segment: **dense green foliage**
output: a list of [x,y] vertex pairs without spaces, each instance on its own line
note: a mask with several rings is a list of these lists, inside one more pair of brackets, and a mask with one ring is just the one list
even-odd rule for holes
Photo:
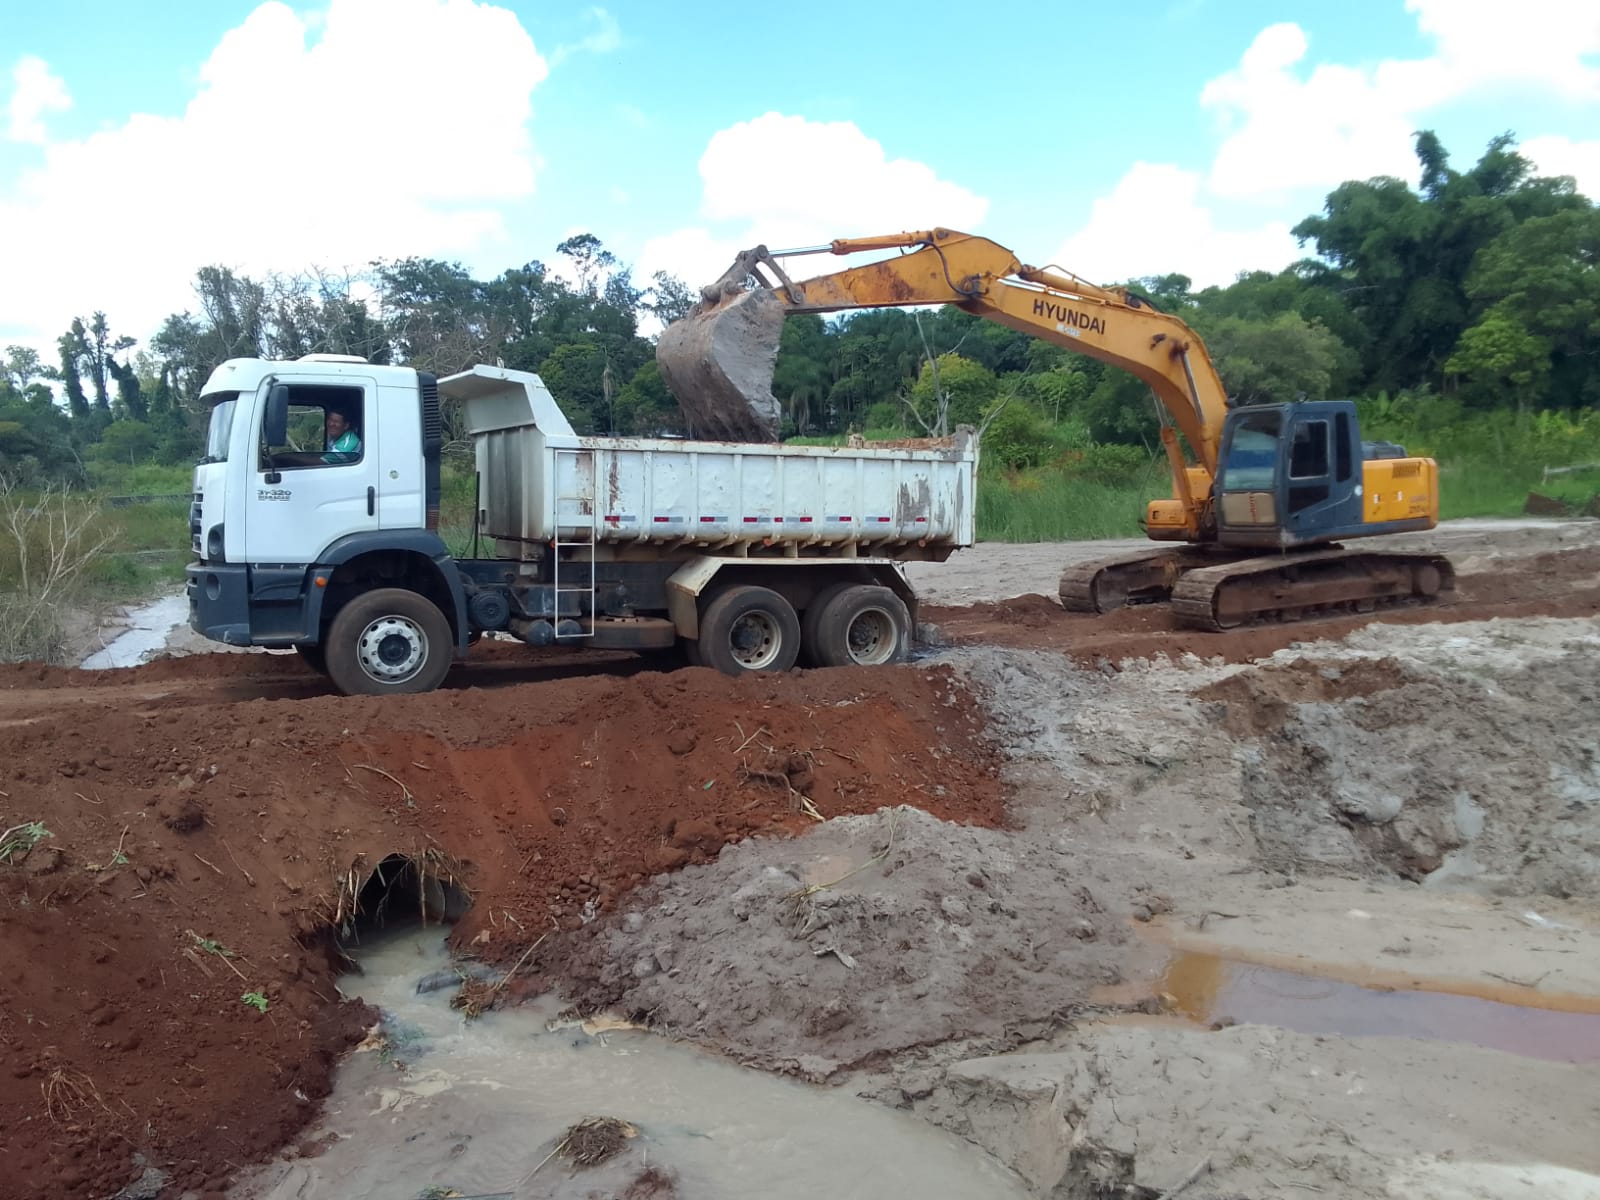
[[[1537,178],[1508,135],[1495,138],[1471,169],[1456,171],[1434,134],[1417,135],[1420,188],[1390,177],[1343,183],[1295,230],[1309,256],[1282,271],[1245,273],[1229,285],[1195,291],[1181,274],[1130,281],[1128,286],[1193,325],[1205,341],[1234,402],[1337,396],[1360,396],[1367,436],[1395,439],[1444,463],[1447,513],[1503,509],[1547,468],[1600,460],[1600,211],[1566,178]],[[536,260],[480,281],[455,263],[417,258],[375,263],[367,276],[250,279],[218,265],[197,272],[194,311],[171,315],[142,349],[96,310],[61,334],[54,362],[12,346],[0,366],[0,474],[107,484],[116,470],[193,460],[203,419],[197,393],[214,365],[231,356],[292,357],[323,350],[446,373],[480,361],[539,372],[580,432],[682,433],[681,416],[655,365],[651,340],[640,333],[684,314],[696,296],[682,281],[658,274],[646,288],[590,233],[557,246],[561,273]],[[1079,354],[949,307],[937,311],[875,310],[787,321],[774,380],[790,436],[826,439],[860,431],[902,436],[945,432],[960,422],[984,428],[985,526],[1003,536],[1136,531],[1142,499],[1163,489],[1158,409],[1142,382]],[[1028,513],[1068,505],[1121,512],[1120,517],[1052,525]],[[1110,489],[1090,505],[1073,488]]]

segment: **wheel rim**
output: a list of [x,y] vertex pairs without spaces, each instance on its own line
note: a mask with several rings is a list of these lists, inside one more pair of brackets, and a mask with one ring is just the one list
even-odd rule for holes
[[780,656],[783,640],[781,628],[773,615],[760,611],[744,613],[732,626],[728,638],[731,655],[744,669],[760,670],[770,666]]
[[886,610],[879,608],[868,608],[860,611],[851,620],[846,633],[846,650],[852,662],[859,665],[880,665],[893,657],[898,646],[898,631],[894,619]]
[[366,675],[378,683],[393,684],[404,682],[417,674],[428,658],[428,639],[420,626],[408,619],[397,615],[388,615],[374,620],[364,629],[357,641],[357,661]]

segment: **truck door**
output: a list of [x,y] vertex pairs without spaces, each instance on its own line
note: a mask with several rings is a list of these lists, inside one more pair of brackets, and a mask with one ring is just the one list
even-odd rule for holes
[[378,529],[377,494],[379,488],[377,394],[374,381],[346,376],[296,376],[290,385],[287,436],[284,445],[267,446],[260,420],[266,405],[258,405],[256,438],[258,458],[245,502],[245,561],[266,564],[298,564],[314,562],[324,547],[344,535]]

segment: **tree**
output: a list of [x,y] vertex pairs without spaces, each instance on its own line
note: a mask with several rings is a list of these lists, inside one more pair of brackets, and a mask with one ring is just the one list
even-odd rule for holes
[[958,424],[979,426],[1000,398],[1000,389],[995,375],[981,364],[948,352],[926,362],[907,396],[907,407],[913,419],[932,437],[947,436]]
[[1324,399],[1328,394],[1339,346],[1336,338],[1320,325],[1307,322],[1292,310],[1265,321],[1228,317],[1206,320],[1202,331],[1226,390],[1233,401],[1243,405],[1292,401],[1298,398]]
[[16,393],[23,393],[35,380],[47,378],[47,371],[41,362],[38,352],[32,348],[14,344],[6,347],[5,357],[0,366],[0,374]]
[[583,233],[568,238],[557,246],[557,253],[570,259],[578,276],[578,290],[585,295],[596,295],[599,277],[615,266],[617,261],[611,252],[604,249],[600,239],[592,233]]
[[89,417],[90,409],[78,372],[79,350],[79,338],[71,331],[57,339],[60,356],[59,378],[67,395],[70,413],[75,422],[86,423]]
[[656,317],[664,327],[684,318],[698,300],[698,296],[686,283],[664,271],[656,271],[652,277],[652,285],[645,294],[644,307]]
[[136,464],[150,460],[159,444],[156,432],[143,421],[128,419],[115,421],[107,427],[98,443],[93,449],[94,457],[109,462]]
[[1514,400],[1519,412],[1525,411],[1542,390],[1550,369],[1550,345],[1548,340],[1532,334],[1520,321],[1504,312],[1494,311],[1463,334],[1446,365],[1446,374],[1465,377],[1468,388],[1481,396],[1488,406],[1508,396]]
[[797,434],[804,435],[810,432],[813,418],[820,413],[833,382],[831,364],[831,345],[825,321],[817,314],[798,314],[788,318],[783,325],[772,388],[774,394],[784,406]]
[[[1489,306],[1481,322],[1500,318],[1549,347],[1550,362],[1537,371],[1524,361],[1518,369],[1548,380],[1544,393],[1525,398],[1561,405],[1591,405],[1600,400],[1600,364],[1593,362],[1600,345],[1600,209],[1568,210],[1531,219],[1499,236],[1478,255],[1466,287],[1474,302]],[[1496,334],[1481,334],[1478,347],[1470,352],[1459,342],[1452,360],[1459,367],[1466,361],[1480,361],[1485,344],[1518,342],[1521,354],[1531,353],[1534,346],[1502,326]]]

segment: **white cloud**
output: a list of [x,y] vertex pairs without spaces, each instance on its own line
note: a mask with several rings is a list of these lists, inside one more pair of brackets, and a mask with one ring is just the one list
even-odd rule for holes
[[1411,139],[1425,112],[1467,95],[1538,92],[1571,101],[1600,101],[1600,70],[1584,60],[1600,50],[1600,7],[1591,0],[1524,0],[1511,10],[1494,0],[1406,0],[1423,34],[1434,41],[1434,53],[1421,59],[1386,59],[1369,68],[1324,63],[1302,71],[1309,45],[1305,32],[1292,22],[1269,26],[1256,37],[1236,68],[1208,82],[1200,102],[1215,113],[1226,136],[1210,171],[1209,186],[1219,196],[1270,197],[1292,189],[1330,186],[1344,180],[1386,174],[1414,180],[1417,170]]
[[1536,174],[1544,176],[1569,175],[1575,178],[1579,192],[1593,200],[1600,197],[1600,141],[1574,141],[1562,136],[1534,137],[1518,145],[1518,151],[1535,164]]
[[[843,237],[883,234],[941,226],[972,232],[984,219],[989,200],[939,176],[932,167],[914,160],[890,158],[881,144],[849,122],[825,123],[772,112],[713,134],[699,164],[703,187],[701,213],[715,228],[693,227],[647,241],[639,256],[641,278],[664,269],[696,287],[712,281],[730,264],[737,251],[758,243],[776,249],[823,243]],[[824,258],[794,259],[793,275],[804,278],[838,268],[838,262]]]
[[48,139],[42,118],[46,112],[61,112],[70,109],[72,100],[64,81],[52,73],[45,61],[35,56],[24,56],[15,65],[12,72],[13,89],[7,108],[8,123],[7,136],[12,141],[42,144]]
[[0,336],[49,345],[75,314],[103,308],[117,331],[146,336],[166,313],[193,305],[190,282],[197,267],[218,262],[251,272],[361,266],[373,258],[406,255],[470,255],[505,238],[499,205],[531,195],[540,163],[528,134],[532,90],[547,76],[547,65],[512,12],[473,0],[332,0],[316,24],[272,0],[224,35],[200,71],[198,90],[180,116],[136,115],[81,140],[47,143],[43,165],[24,172],[0,198],[0,230],[7,231],[7,276],[28,286],[0,289]]
[[1218,229],[1200,198],[1201,176],[1172,165],[1139,162],[1127,172],[1110,195],[1095,201],[1087,224],[1063,244],[1054,261],[1060,267],[1094,283],[1111,283],[1141,276],[1177,272],[1190,276],[1196,288],[1230,283],[1240,271],[1260,269],[1276,271],[1303,256],[1286,223],[1273,221],[1260,228],[1236,231]]
[[605,8],[591,7],[584,15],[597,24],[596,30],[575,43],[558,45],[550,56],[550,65],[555,68],[574,54],[581,53],[605,54],[620,48],[622,39],[619,23]]

